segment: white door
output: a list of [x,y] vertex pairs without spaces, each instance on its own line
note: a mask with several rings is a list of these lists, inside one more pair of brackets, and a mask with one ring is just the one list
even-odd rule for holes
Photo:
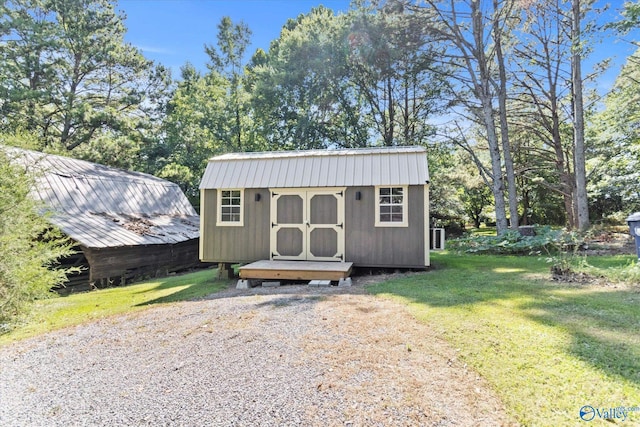
[[278,260],[344,261],[344,188],[307,189],[271,189],[271,259]]

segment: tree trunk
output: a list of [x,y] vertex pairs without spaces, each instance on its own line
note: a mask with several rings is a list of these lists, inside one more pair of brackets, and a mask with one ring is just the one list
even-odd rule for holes
[[[502,28],[494,20],[493,27],[494,38],[496,53],[496,57],[499,73],[499,88],[498,92],[499,110],[500,132],[507,183],[510,219],[510,225],[512,229],[517,229],[519,224],[517,191],[513,161],[510,144],[507,117],[507,92],[506,83],[507,79],[502,48],[502,39],[501,34]],[[498,1],[494,0],[494,13],[498,13],[499,8]]]
[[504,182],[502,174],[500,150],[495,129],[495,124],[493,114],[493,108],[489,100],[483,99],[483,115],[485,128],[487,132],[487,136],[492,167],[493,182],[492,191],[495,202],[496,225],[497,235],[503,234],[508,228],[508,223],[506,215],[506,208],[504,196]]
[[574,140],[575,147],[574,166],[576,193],[577,226],[579,231],[584,231],[590,227],[586,183],[586,166],[585,155],[583,91],[581,67],[581,21],[580,0],[573,0],[572,7],[573,16],[572,25],[572,80]]
[[[502,157],[496,132],[491,89],[491,77],[488,60],[485,54],[484,31],[485,30],[479,1],[472,1],[471,6],[472,14],[472,29],[475,42],[476,57],[480,79],[475,85],[475,92],[481,103],[483,124],[485,127],[492,167],[492,190],[495,201],[496,227],[498,235],[504,233],[508,227],[504,194],[504,184],[502,172]],[[470,74],[474,72],[473,67],[468,67]]]

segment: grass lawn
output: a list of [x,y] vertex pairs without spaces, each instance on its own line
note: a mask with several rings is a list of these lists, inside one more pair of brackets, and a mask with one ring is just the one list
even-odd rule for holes
[[29,317],[22,324],[12,331],[0,336],[0,345],[17,340],[45,333],[54,330],[83,323],[113,315],[132,312],[145,309],[151,305],[194,299],[216,292],[227,286],[227,282],[216,280],[216,270],[206,269],[189,274],[179,275],[156,279],[137,284],[69,295],[64,297],[58,296],[36,302]]
[[[561,284],[549,280],[549,264],[535,257],[460,255],[442,253],[433,255],[434,271],[374,285],[368,290],[375,294],[399,299],[407,303],[415,317],[429,324],[445,340],[458,349],[460,359],[485,377],[501,397],[516,420],[524,425],[581,425],[580,410],[585,404],[595,408],[640,407],[640,285],[615,287],[598,285]],[[601,271],[628,265],[634,257],[603,257],[594,262]],[[629,412],[625,425],[640,425],[640,412]],[[592,422],[601,425],[597,415]]]

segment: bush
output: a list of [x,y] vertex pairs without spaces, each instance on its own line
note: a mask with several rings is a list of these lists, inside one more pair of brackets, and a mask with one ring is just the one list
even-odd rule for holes
[[64,283],[67,271],[54,268],[57,260],[72,253],[71,246],[58,230],[53,229],[47,221],[42,208],[28,194],[34,183],[34,179],[26,173],[23,167],[12,164],[10,159],[0,146],[0,333],[5,332],[20,314],[24,312],[30,302],[36,299],[47,295],[52,287]]
[[549,254],[561,252],[565,250],[572,251],[582,243],[575,233],[569,233],[562,230],[553,229],[548,226],[536,226],[536,236],[522,236],[517,230],[509,230],[503,234],[498,236],[473,235],[449,241],[447,243],[449,249],[459,252],[485,254]]

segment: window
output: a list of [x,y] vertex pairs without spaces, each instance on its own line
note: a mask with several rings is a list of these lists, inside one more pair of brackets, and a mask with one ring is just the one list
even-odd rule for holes
[[243,215],[242,211],[243,201],[243,190],[234,190],[230,189],[228,190],[220,190],[218,193],[218,199],[219,213],[217,225],[242,226],[243,224]]
[[407,187],[376,187],[376,220],[375,225],[379,227],[388,227],[393,226],[404,227],[408,226],[407,213]]

